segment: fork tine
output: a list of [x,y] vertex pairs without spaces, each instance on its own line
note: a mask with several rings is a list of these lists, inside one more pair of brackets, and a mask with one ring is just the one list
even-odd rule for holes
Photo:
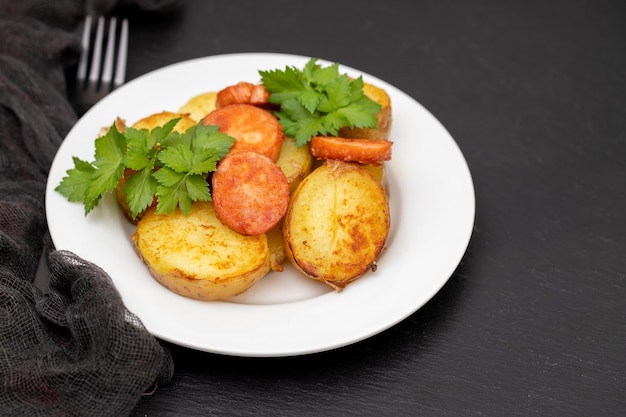
[[94,41],[94,45],[91,62],[91,67],[89,75],[89,83],[94,85],[94,89],[97,84],[100,74],[103,42],[104,34],[104,23],[105,25],[104,17],[98,17],[98,22],[96,30],[96,36]]
[[82,84],[83,84],[87,74],[88,57],[90,50],[90,41],[92,20],[91,16],[87,15],[85,19],[81,42],[82,48],[79,60],[79,64],[77,72],[77,80]]
[[116,31],[117,21],[115,17],[110,19],[108,31],[107,48],[106,48],[104,64],[101,80],[102,83],[101,86],[102,89],[110,90],[111,84],[113,77],[113,72],[114,54],[116,38]]
[[117,64],[114,83],[114,89],[125,83],[126,63],[127,58],[128,40],[128,20],[123,18],[122,23],[120,37],[120,43],[118,51]]

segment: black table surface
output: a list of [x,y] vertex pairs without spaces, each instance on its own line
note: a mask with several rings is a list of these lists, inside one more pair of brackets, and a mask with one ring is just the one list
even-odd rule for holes
[[139,402],[133,416],[263,415],[283,416],[626,416],[626,119],[626,3],[622,1],[415,1],[379,2],[320,0],[314,2],[233,0],[223,1],[187,0],[180,9],[161,14],[141,14],[129,11],[131,31],[128,80],[177,61],[219,54],[245,52],[276,52],[318,57],[359,69],[389,82],[419,101],[450,131],[467,160],[475,186],[476,216],[472,236],[464,259],[439,293],[410,317],[382,333],[350,346],[318,354],[281,358],[242,358],[197,351],[170,344],[176,368],[173,380]]

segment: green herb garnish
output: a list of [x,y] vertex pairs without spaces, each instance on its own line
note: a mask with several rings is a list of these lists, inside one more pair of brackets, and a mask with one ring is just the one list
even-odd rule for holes
[[74,168],[70,169],[55,190],[72,202],[83,202],[86,216],[97,205],[103,195],[114,191],[125,170],[132,170],[133,174],[127,178],[124,191],[126,195],[131,214],[134,218],[152,204],[156,195],[157,201],[157,213],[171,213],[179,206],[182,213],[188,214],[194,201],[210,201],[211,197],[207,178],[207,174],[215,170],[217,162],[228,153],[234,142],[234,138],[220,132],[217,126],[206,126],[201,123],[191,127],[181,134],[172,130],[179,120],[178,118],[152,130],[127,128],[121,133],[114,122],[107,133],[95,140],[95,161],[89,162],[73,157]]
[[336,135],[342,127],[377,128],[376,114],[380,111],[380,105],[369,98],[363,92],[363,78],[350,79],[346,74],[339,74],[339,63],[326,67],[322,67],[316,63],[317,59],[313,58],[308,61],[303,70],[288,66],[283,70],[259,71],[263,83],[270,95],[269,102],[280,106],[275,113],[279,119],[285,134],[294,137],[299,148],[309,142],[314,135]]

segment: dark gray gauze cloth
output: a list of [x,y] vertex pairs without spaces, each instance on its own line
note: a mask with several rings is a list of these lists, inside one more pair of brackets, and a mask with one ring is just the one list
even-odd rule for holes
[[[69,252],[53,248],[47,229],[44,206],[47,173],[56,151],[77,117],[67,99],[64,69],[76,62],[79,52],[80,35],[77,30],[88,6],[81,0],[0,0],[0,375],[2,387],[0,391],[0,416],[127,416],[144,393],[170,380],[173,373],[172,359],[164,346],[146,331],[139,319],[126,309],[110,278],[102,269]],[[50,273],[49,290],[43,292],[33,285],[41,253],[48,255]],[[152,11],[157,4],[168,5],[174,2],[141,0],[136,5]],[[106,8],[113,7],[113,0],[104,0],[101,5]]]

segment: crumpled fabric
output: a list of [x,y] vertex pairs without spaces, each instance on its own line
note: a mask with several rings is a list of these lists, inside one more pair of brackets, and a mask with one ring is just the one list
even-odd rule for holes
[[[149,334],[138,318],[127,310],[106,271],[72,253],[54,248],[48,232],[44,205],[47,174],[57,149],[77,117],[66,95],[65,70],[75,64],[80,52],[80,25],[86,13],[110,11],[117,4],[112,0],[87,3],[79,0],[0,0],[0,375],[2,386],[0,393],[0,416],[121,416],[129,414],[144,394],[171,380],[174,367],[166,346]],[[50,271],[48,289],[43,291],[33,284],[41,254],[47,258]],[[175,0],[138,0],[134,6],[152,11],[173,5]],[[124,0],[125,7],[132,1]]]

